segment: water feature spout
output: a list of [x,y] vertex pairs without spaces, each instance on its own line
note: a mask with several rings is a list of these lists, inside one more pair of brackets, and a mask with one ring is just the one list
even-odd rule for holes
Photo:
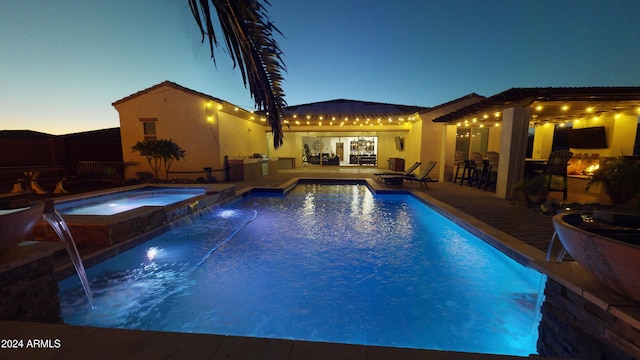
[[43,216],[44,218],[51,226],[65,246],[80,280],[88,300],[91,308],[94,308],[92,295],[86,273],[72,235],[66,223],[60,214],[55,209],[53,201],[50,200],[45,202]]
[[199,203],[196,199],[196,201],[194,201],[188,205],[192,213],[198,215],[199,209]]

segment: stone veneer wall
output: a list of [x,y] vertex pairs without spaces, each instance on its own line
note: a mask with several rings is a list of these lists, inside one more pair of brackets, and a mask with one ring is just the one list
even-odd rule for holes
[[58,293],[57,281],[54,276],[53,254],[18,267],[0,272],[0,319],[4,320],[52,323],[62,323]]
[[615,359],[620,360],[640,358],[640,331],[593,303],[557,282],[549,277],[545,289],[545,300],[541,308],[542,318],[539,328],[538,351],[540,356],[585,359]]

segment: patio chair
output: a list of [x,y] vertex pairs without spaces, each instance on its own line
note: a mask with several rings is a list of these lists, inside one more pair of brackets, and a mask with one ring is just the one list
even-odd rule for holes
[[403,172],[388,172],[376,173],[372,174],[378,176],[377,181],[381,181],[382,180],[382,176],[389,175],[397,175],[412,176],[415,174],[412,174],[414,170],[418,168],[421,164],[421,162],[415,162],[412,166],[405,171]]
[[381,177],[387,186],[396,185],[402,185],[405,180],[411,182],[415,181],[419,182],[421,188],[424,184],[426,190],[428,187],[427,182],[437,182],[437,180],[430,178],[429,174],[433,169],[437,163],[436,161],[430,161],[419,174],[414,176],[396,175],[385,175]]
[[[568,162],[574,154],[567,150],[559,150],[551,153],[549,156],[545,169],[544,174],[547,178],[547,189],[549,192],[554,191],[561,191],[563,194],[563,200],[567,200],[567,172]],[[561,189],[552,187],[552,181],[554,176],[562,176],[563,185]]]

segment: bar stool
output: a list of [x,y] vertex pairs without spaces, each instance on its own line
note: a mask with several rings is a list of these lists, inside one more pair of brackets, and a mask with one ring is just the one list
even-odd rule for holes
[[470,158],[471,159],[470,170],[467,181],[469,186],[472,186],[479,183],[481,178],[481,174],[483,170],[483,165],[484,161],[482,153],[477,152],[472,152]]
[[484,182],[484,190],[486,190],[490,184],[491,185],[495,186],[497,179],[498,168],[499,158],[499,153],[494,151],[489,151],[491,152],[487,152],[487,158],[485,161],[486,168],[484,169],[482,174],[480,183],[478,185],[478,189]]
[[456,168],[454,177],[453,181],[454,185],[456,183],[457,179],[462,179],[462,176],[459,176],[460,169],[463,169],[463,175],[464,173],[465,162],[466,160],[464,153],[461,151],[456,151],[455,154],[455,168]]
[[473,160],[464,160],[463,172],[462,173],[460,177],[460,185],[463,185],[465,179],[470,187],[473,183],[473,179],[475,175],[477,166]]
[[477,187],[479,190],[484,183],[486,185],[489,179],[490,174],[491,170],[491,166],[489,160],[483,160],[481,170],[479,171],[479,175],[477,181]]

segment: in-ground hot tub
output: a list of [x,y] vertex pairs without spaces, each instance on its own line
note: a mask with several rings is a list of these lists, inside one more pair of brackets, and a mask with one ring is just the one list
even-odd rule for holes
[[[128,186],[108,191],[98,192],[56,200],[55,209],[60,212],[70,229],[76,244],[87,246],[109,246],[126,241],[158,229],[165,225],[210,206],[234,195],[236,186],[225,184],[209,184],[205,185],[157,185]],[[57,236],[46,223],[40,222],[34,230],[33,235],[36,240],[45,240],[58,241]]]

